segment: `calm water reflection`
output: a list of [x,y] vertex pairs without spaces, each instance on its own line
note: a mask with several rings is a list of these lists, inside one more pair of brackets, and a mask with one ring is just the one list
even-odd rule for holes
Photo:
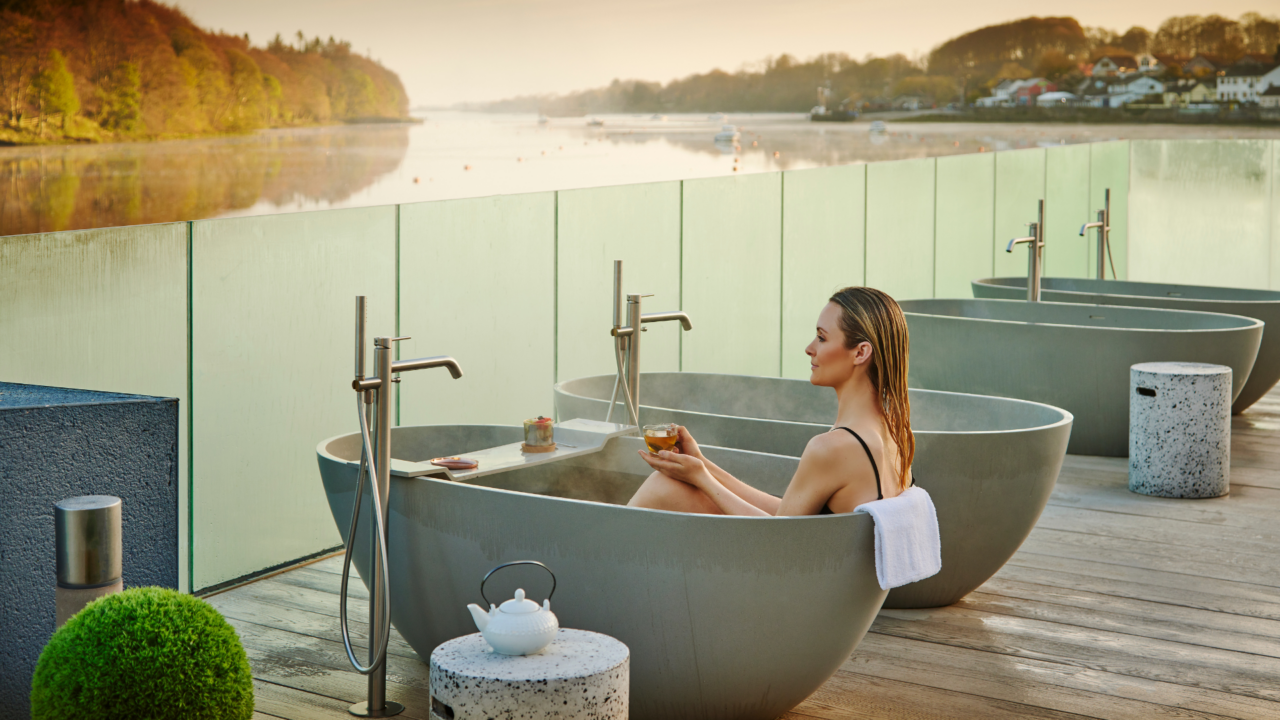
[[[869,133],[867,124],[814,124],[797,115],[668,116],[602,116],[604,127],[587,127],[584,118],[558,118],[540,126],[532,116],[443,113],[429,113],[421,125],[346,126],[261,132],[252,136],[141,144],[0,149],[0,235],[57,230],[396,203],[701,177],[1088,142],[1121,138],[1280,137],[1280,130],[1200,127],[974,124],[889,121],[887,133]],[[725,122],[736,125],[741,134],[737,145],[712,142]]]

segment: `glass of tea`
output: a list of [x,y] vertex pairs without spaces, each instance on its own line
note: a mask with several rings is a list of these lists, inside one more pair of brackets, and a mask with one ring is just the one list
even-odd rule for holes
[[665,424],[645,425],[643,429],[644,440],[650,452],[655,455],[664,450],[676,450],[679,442],[678,426],[670,423]]

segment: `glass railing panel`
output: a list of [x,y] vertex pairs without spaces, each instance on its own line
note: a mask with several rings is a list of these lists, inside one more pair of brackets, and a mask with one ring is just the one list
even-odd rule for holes
[[781,173],[764,173],[751,175],[685,181],[683,199],[682,304],[695,323],[694,331],[686,334],[682,342],[682,370],[770,376],[780,375],[781,213]]
[[1045,197],[1045,150],[1039,148],[996,153],[995,202],[994,271],[995,276],[1026,276],[1028,263],[1028,244],[1018,245],[1011,254],[1005,250],[1010,239],[1029,236],[1028,224],[1036,221],[1038,201]]
[[866,284],[884,291],[896,299],[928,298],[934,295],[934,219],[935,161],[932,157],[908,160],[872,163],[867,168]]
[[[557,218],[557,336],[556,369],[558,380],[617,372],[611,328],[613,300],[613,261],[623,260],[623,293],[653,294],[643,300],[642,309],[647,312],[680,310],[680,182],[667,182],[558,192]],[[681,329],[674,323],[654,325],[644,334],[641,350],[642,371],[678,371]],[[705,318],[707,328],[713,319]]]
[[817,316],[835,290],[844,286],[864,284],[866,164],[791,171],[783,173],[782,314],[781,366],[783,377],[808,378],[810,373],[809,359],[803,350],[814,337]]
[[1260,288],[1270,285],[1269,182],[1271,140],[1145,140],[1132,142],[1132,162],[1129,204],[1129,276],[1133,280]]
[[1060,277],[1093,277],[1095,268],[1089,264],[1090,244],[1096,245],[1093,232],[1081,238],[1079,234],[1081,225],[1090,220],[1089,202],[1090,196],[1090,148],[1086,143],[1048,148],[1046,152],[1045,190],[1046,208],[1046,226],[1044,256],[1044,275]]
[[935,227],[935,297],[964,298],[972,297],[971,280],[992,276],[993,270],[994,182],[996,153],[981,153],[937,158],[937,189]]
[[[401,205],[400,214],[400,333],[414,338],[401,344],[401,358],[450,354],[459,362],[464,374],[460,380],[452,380],[446,370],[436,369],[406,375],[400,386],[400,426],[445,423],[519,424],[525,419],[553,415],[555,340],[555,193],[549,192]],[[599,317],[607,319],[610,311],[604,307]]]
[[369,337],[395,334],[395,206],[379,207],[203,221],[193,223],[192,268],[193,477],[194,587],[199,590],[339,545],[341,541],[319,483],[314,447],[325,438],[358,430],[354,394],[349,385],[353,372],[354,296],[369,295]]
[[[1111,219],[1110,236],[1111,256],[1107,260],[1107,278],[1127,279],[1129,260],[1128,248],[1129,224],[1130,141],[1114,141],[1090,144],[1090,182],[1089,221],[1095,220],[1097,211],[1104,207],[1106,191],[1111,190]],[[1088,254],[1088,267],[1096,268],[1096,234],[1091,242],[1086,243]]]
[[187,497],[188,478],[187,307],[187,223],[174,223],[0,237],[0,379],[10,382],[179,398],[179,588],[188,589],[188,554]]
[[1271,245],[1270,255],[1271,259],[1270,270],[1270,289],[1280,289],[1280,140],[1272,140],[1270,149],[1271,165],[1269,183],[1271,190],[1271,197],[1270,201],[1271,217],[1270,233]]

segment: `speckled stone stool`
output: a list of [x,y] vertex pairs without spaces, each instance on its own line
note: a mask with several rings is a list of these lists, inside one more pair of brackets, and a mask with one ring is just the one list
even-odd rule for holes
[[558,719],[626,720],[629,710],[629,649],[620,641],[600,633],[562,628],[551,645],[540,653],[527,656],[507,656],[494,653],[479,633],[456,638],[438,646],[430,657],[430,679],[433,720],[473,720]]
[[1131,367],[1129,455],[1129,488],[1132,492],[1168,498],[1210,498],[1229,493],[1230,423],[1232,372],[1230,367],[1208,364],[1176,362],[1137,363]]

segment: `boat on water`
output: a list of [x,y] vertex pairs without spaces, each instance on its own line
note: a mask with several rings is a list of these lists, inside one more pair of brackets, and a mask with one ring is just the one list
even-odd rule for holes
[[540,114],[537,119],[538,124],[543,125],[549,123],[549,117]]
[[723,113],[716,113],[708,116],[708,120],[718,122],[722,122],[727,120],[727,116]]
[[735,143],[740,138],[740,134],[735,125],[727,124],[722,126],[721,131],[715,135],[714,140],[717,143]]
[[650,117],[651,120],[660,121],[667,121],[667,116],[660,114],[655,114]]
[[874,133],[884,133],[887,131],[887,127],[883,121],[877,120],[871,123],[869,128],[869,132]]
[[589,119],[586,123],[588,127],[600,127],[604,126],[604,121],[598,118],[593,118]]

